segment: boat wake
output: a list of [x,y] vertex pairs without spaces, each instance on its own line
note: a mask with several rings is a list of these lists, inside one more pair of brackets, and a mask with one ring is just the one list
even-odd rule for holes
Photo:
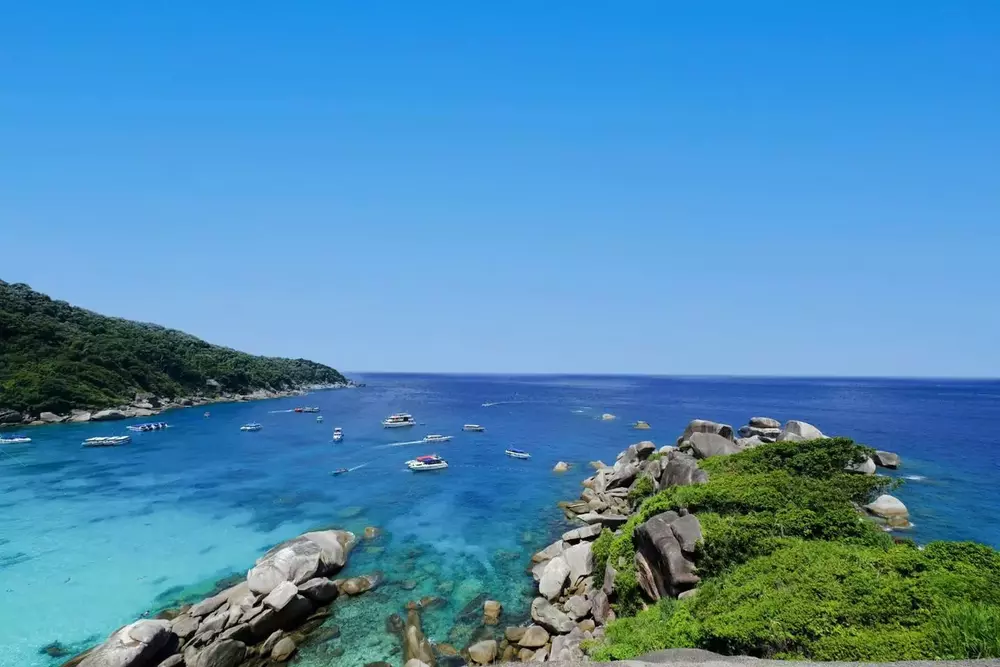
[[393,443],[382,445],[377,446],[376,448],[383,448],[404,446],[418,444],[428,444],[422,439],[420,440],[408,441]]
[[514,400],[509,401],[502,401],[486,402],[482,403],[482,407],[491,407],[499,405],[503,405],[520,404],[525,403],[528,401]]
[[350,468],[348,468],[348,471],[354,471],[369,465],[370,462],[366,462]]
[[269,411],[268,414],[290,413],[294,412],[294,409],[286,409],[284,410],[277,410]]
[[905,479],[913,481],[922,481],[926,480],[926,477],[921,475],[905,475],[904,478]]

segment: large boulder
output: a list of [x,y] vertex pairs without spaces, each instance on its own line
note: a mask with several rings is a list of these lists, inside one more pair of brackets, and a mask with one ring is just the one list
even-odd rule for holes
[[670,523],[671,529],[679,544],[684,555],[689,558],[693,558],[696,546],[702,539],[702,534],[700,522],[694,514],[689,514],[673,519]]
[[88,411],[80,410],[72,410],[68,421],[72,423],[85,423],[91,421],[92,417],[92,413]]
[[588,542],[581,542],[570,547],[565,551],[562,557],[568,565],[570,583],[574,584],[582,578],[589,575],[593,572],[594,561],[592,551],[592,543]]
[[517,642],[521,647],[535,649],[543,647],[549,642],[550,636],[548,632],[544,628],[537,624],[533,624],[526,629]]
[[737,438],[735,442],[737,446],[742,450],[751,449],[770,442],[774,440],[770,439],[764,439],[757,435],[752,435],[754,436]]
[[781,428],[763,428],[750,425],[746,425],[739,429],[739,435],[743,438],[747,438],[756,436],[766,442],[774,442],[781,434]]
[[169,620],[140,620],[121,628],[111,635],[105,642],[86,654],[85,658],[80,662],[78,667],[145,667],[152,664],[155,657],[172,641],[177,641],[170,628]]
[[636,457],[641,461],[648,459],[656,451],[656,447],[654,443],[650,441],[643,441],[633,445],[636,449]]
[[564,603],[564,610],[575,620],[579,620],[585,618],[590,614],[592,607],[592,601],[583,596],[579,595],[573,595]]
[[404,663],[415,659],[432,666],[436,664],[434,652],[430,643],[423,634],[419,612],[415,609],[410,609],[407,613],[403,634],[403,657]]
[[212,643],[197,653],[193,661],[185,661],[188,667],[235,667],[241,663],[245,657],[247,652],[245,644],[235,640],[227,639]]
[[15,410],[0,408],[0,424],[18,424],[23,422],[24,418],[23,414]]
[[298,585],[298,591],[304,596],[320,606],[328,604],[336,598],[339,592],[338,586],[328,579],[324,577],[317,577]]
[[60,415],[50,412],[42,412],[39,416],[39,420],[44,422],[48,424],[57,423],[61,423],[66,420],[65,416]]
[[636,528],[634,537],[637,548],[635,562],[639,575],[640,584],[649,598],[655,601],[663,597],[675,597],[680,592],[693,587],[700,581],[693,563],[685,558],[684,551],[671,526],[672,522],[679,518],[675,512],[664,512],[651,518]]
[[539,563],[546,562],[562,554],[566,546],[562,540],[558,540],[548,546],[544,549],[534,554],[531,559],[533,563]]
[[618,487],[628,487],[635,479],[640,471],[640,467],[637,462],[633,461],[632,462],[616,464],[615,468],[611,475],[607,480],[606,489],[612,489]]
[[681,436],[677,439],[677,445],[679,446],[692,435],[696,433],[710,433],[715,434],[732,441],[734,438],[734,433],[731,425],[721,424],[707,420],[695,419],[690,422]]
[[577,664],[585,661],[585,657],[580,647],[582,642],[585,638],[584,632],[575,626],[567,635],[559,636],[553,638],[549,656],[549,660],[555,662],[560,662],[568,664]]
[[850,464],[845,468],[847,471],[867,475],[874,475],[876,472],[876,465],[871,457],[866,457],[864,461],[856,464]]
[[890,469],[895,469],[899,467],[901,463],[900,457],[896,454],[891,452],[879,450],[875,452],[874,463],[878,466]]
[[707,473],[699,467],[696,459],[689,454],[676,450],[672,450],[667,453],[665,462],[661,460],[661,473],[657,489],[659,490],[673,486],[681,486],[705,483],[708,479]]
[[893,496],[886,494],[882,494],[875,501],[865,506],[865,509],[871,514],[882,519],[891,527],[905,527],[909,526],[908,515],[908,510],[904,504],[898,499]]
[[550,601],[560,596],[571,570],[569,565],[563,556],[559,556],[549,561],[545,566],[542,572],[538,587],[540,594]]
[[591,597],[592,606],[592,614],[594,619],[597,624],[602,625],[613,619],[613,613],[610,606],[609,595],[601,589]]
[[683,441],[680,446],[682,450],[691,451],[697,458],[702,459],[714,456],[722,456],[734,454],[741,451],[734,441],[713,433],[698,432],[692,434],[689,438]]
[[330,530],[307,533],[275,546],[257,561],[255,566],[248,571],[247,580],[251,592],[266,595],[283,581],[299,584],[319,576],[325,576],[336,573],[345,565],[350,551],[356,542],[354,534],[347,531]]
[[563,534],[562,539],[564,542],[575,543],[581,541],[587,541],[595,539],[601,534],[603,528],[600,521],[583,527],[571,530]]
[[614,529],[622,525],[628,521],[628,517],[617,514],[599,514],[595,512],[589,512],[576,517],[589,524],[599,524]]
[[496,640],[491,639],[480,641],[468,647],[469,656],[476,664],[483,665],[487,665],[493,662],[497,655],[497,650],[498,646]]
[[282,637],[275,645],[272,649],[270,655],[272,661],[277,662],[284,662],[290,659],[295,652],[297,648],[295,641],[289,637]]
[[108,421],[127,419],[130,415],[124,411],[116,409],[105,409],[92,413],[91,417],[91,421]]
[[752,417],[749,421],[749,426],[756,428],[772,428],[781,429],[781,424],[779,420],[767,417]]
[[780,441],[795,441],[821,439],[826,437],[818,428],[804,421],[790,420],[785,425],[777,439]]
[[545,628],[549,631],[559,634],[567,633],[576,626],[574,620],[543,597],[538,597],[533,600],[531,607],[531,616],[534,621]]

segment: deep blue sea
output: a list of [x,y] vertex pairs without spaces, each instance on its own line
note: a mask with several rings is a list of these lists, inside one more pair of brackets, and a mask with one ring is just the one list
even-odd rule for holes
[[[347,573],[385,572],[386,584],[370,594],[334,605],[340,637],[303,650],[299,665],[358,665],[375,660],[398,661],[398,641],[385,631],[385,619],[411,599],[438,594],[449,602],[424,614],[425,630],[432,640],[462,646],[480,620],[482,593],[504,602],[506,623],[523,618],[533,589],[524,569],[531,554],[565,527],[555,501],[577,496],[590,459],[610,460],[629,443],[644,439],[671,445],[691,418],[705,418],[741,426],[753,415],[806,420],[831,433],[901,454],[906,484],[896,493],[911,510],[913,539],[972,539],[1000,547],[1000,381],[601,377],[369,375],[364,388],[316,393],[307,397],[214,406],[173,411],[157,417],[173,424],[167,431],[136,435],[129,446],[101,449],[80,448],[85,437],[124,433],[125,422],[28,428],[31,445],[0,445],[0,666],[50,667],[59,663],[39,650],[55,641],[72,650],[93,643],[143,613],[204,595],[224,576],[244,572],[269,545],[313,527],[339,525],[359,532],[369,524],[383,529],[384,539],[355,549]],[[426,453],[439,453],[451,462],[447,471],[415,474],[404,469],[404,460]],[[379,420],[396,411],[411,412],[420,424],[412,429],[383,430]],[[434,446],[393,444],[432,433],[455,435],[454,441]],[[324,421],[287,411],[302,403],[321,407]],[[510,445],[531,451],[532,461],[515,461],[502,453]],[[241,433],[238,426],[253,420],[264,424],[260,433]],[[550,471],[559,459],[576,465],[563,476]],[[652,431],[634,432],[629,425],[640,418],[651,423]],[[485,425],[486,433],[462,433],[465,422]],[[347,433],[342,444],[330,441],[335,425]],[[336,478],[333,468],[356,468]],[[605,411],[619,417],[613,421],[599,420]]]

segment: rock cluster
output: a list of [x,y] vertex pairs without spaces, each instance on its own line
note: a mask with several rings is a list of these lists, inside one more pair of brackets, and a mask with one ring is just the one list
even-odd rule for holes
[[[233,667],[286,661],[292,657],[303,634],[321,624],[328,614],[324,609],[342,592],[356,594],[374,587],[380,578],[373,576],[331,581],[328,577],[342,569],[356,541],[355,535],[347,531],[327,530],[306,533],[276,546],[263,555],[249,571],[246,580],[188,607],[182,607],[171,620],[141,620],[117,630],[103,643],[66,663],[78,667]],[[348,592],[348,582],[364,580],[363,584]]]

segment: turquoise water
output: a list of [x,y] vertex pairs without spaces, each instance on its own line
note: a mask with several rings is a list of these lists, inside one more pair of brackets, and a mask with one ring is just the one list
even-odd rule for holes
[[[135,435],[132,444],[120,448],[82,449],[84,437],[124,433],[125,422],[32,428],[33,444],[4,446],[0,458],[0,666],[49,667],[59,662],[39,650],[55,641],[71,649],[87,646],[143,613],[204,595],[221,578],[245,571],[267,546],[313,527],[336,525],[360,532],[369,524],[383,529],[383,538],[358,546],[347,573],[384,572],[387,583],[370,594],[335,605],[339,637],[302,649],[301,665],[358,665],[374,660],[397,661],[398,641],[384,629],[388,615],[402,612],[406,601],[434,595],[443,599],[424,613],[425,630],[432,640],[463,647],[478,629],[483,595],[503,601],[506,623],[523,619],[531,599],[531,580],[524,572],[529,556],[565,527],[554,501],[577,496],[588,459],[612,460],[618,451],[640,438],[671,444],[690,418],[705,417],[740,425],[753,415],[806,419],[832,434],[844,434],[903,456],[902,476],[914,477],[897,494],[911,508],[915,539],[975,539],[1000,547],[1000,450],[994,430],[1000,421],[1000,383],[934,381],[402,376],[366,376],[366,389],[320,392],[307,398],[211,406],[208,420],[198,408],[165,413],[170,430]],[[452,464],[447,471],[414,475],[403,468],[405,459],[438,452]],[[385,431],[378,422],[394,411],[411,411],[421,426]],[[431,433],[455,435],[450,444],[388,446]],[[321,406],[324,419],[284,411],[303,403]],[[513,445],[533,453],[527,462],[505,458],[503,448]],[[636,419],[649,420],[654,430],[638,434],[628,427]],[[237,427],[251,420],[264,424],[262,432],[242,434]],[[577,466],[561,477],[550,471],[558,459]],[[461,425],[468,422],[486,425],[487,433],[462,433]],[[345,428],[345,441],[335,445],[330,438],[334,425]],[[334,468],[363,466],[339,478],[329,475]],[[616,413],[616,421],[599,421],[602,412]]]

